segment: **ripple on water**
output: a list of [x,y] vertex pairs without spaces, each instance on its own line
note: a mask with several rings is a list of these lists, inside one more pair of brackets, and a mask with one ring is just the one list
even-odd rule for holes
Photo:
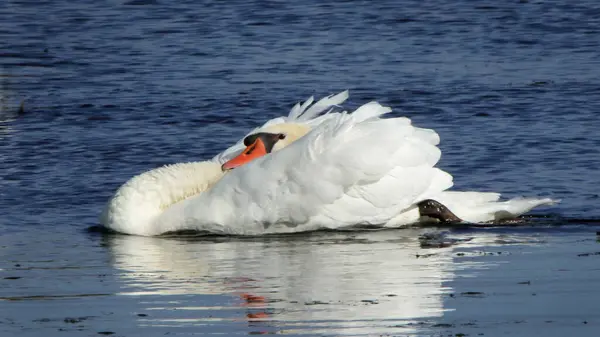
[[[0,75],[0,270],[1,335],[79,334],[128,335],[277,333],[291,335],[531,335],[542,331],[549,336],[592,335],[597,329],[597,298],[593,282],[597,277],[596,224],[590,220],[598,218],[597,165],[599,139],[598,11],[596,1],[515,1],[391,2],[189,2],[137,0],[112,2],[10,1],[0,8]],[[311,95],[321,96],[350,88],[349,109],[374,99],[394,107],[394,114],[409,116],[417,126],[433,128],[442,136],[440,166],[453,174],[456,189],[502,192],[505,196],[534,195],[563,199],[547,211],[560,215],[544,225],[472,228],[438,228],[352,233],[314,233],[304,236],[258,238],[147,238],[85,234],[84,229],[97,224],[99,212],[115,189],[133,175],[162,164],[209,158],[267,119],[286,114],[294,103]],[[446,232],[436,245],[421,247],[420,234]]]

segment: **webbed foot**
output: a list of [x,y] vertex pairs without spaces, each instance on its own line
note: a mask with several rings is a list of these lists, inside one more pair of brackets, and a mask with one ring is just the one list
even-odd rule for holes
[[441,222],[452,223],[458,222],[462,222],[462,220],[449,210],[446,206],[435,200],[431,199],[427,199],[422,201],[417,204],[421,216],[426,216],[432,218],[437,219]]

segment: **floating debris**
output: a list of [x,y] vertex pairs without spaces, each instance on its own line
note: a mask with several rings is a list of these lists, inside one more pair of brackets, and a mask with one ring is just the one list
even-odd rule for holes
[[542,81],[533,81],[528,85],[533,86],[543,86],[555,83],[552,81],[546,81],[540,80]]
[[88,319],[92,317],[90,316],[84,316],[82,317],[66,317],[63,321],[66,323],[72,324],[79,323]]
[[594,252],[590,253],[583,253],[576,255],[579,257],[584,257],[596,255],[600,255],[600,252]]
[[21,116],[25,114],[24,103],[24,101],[21,101],[19,108],[17,112],[17,115]]
[[45,323],[53,321],[49,318],[43,318],[39,319],[35,319],[31,322],[38,322]]
[[474,251],[470,252],[458,252],[454,254],[454,256],[459,257],[464,257],[485,256],[491,256],[506,255],[510,255],[510,253],[508,252],[503,252],[499,251],[497,252],[477,251]]
[[466,292],[462,292],[461,294],[462,296],[473,297],[483,297],[486,295],[482,292],[472,291],[468,291]]
[[429,254],[416,254],[416,258],[427,258],[437,255],[436,253],[433,253]]
[[303,304],[308,305],[327,305],[331,303],[320,301],[316,300],[314,301],[306,302]]

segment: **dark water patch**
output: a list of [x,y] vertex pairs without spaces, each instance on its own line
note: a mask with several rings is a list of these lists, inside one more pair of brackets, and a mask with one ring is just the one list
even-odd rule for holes
[[159,29],[151,31],[151,34],[162,35],[168,35],[181,33],[183,32],[182,30],[174,29]]
[[424,223],[418,226],[427,227],[449,228],[456,229],[498,228],[498,229],[515,227],[547,229],[552,230],[552,228],[577,229],[583,227],[587,227],[592,228],[600,225],[600,219],[596,218],[565,217],[557,214],[527,214],[514,219],[507,219],[496,222],[482,223],[457,223],[453,224],[434,222]]
[[30,59],[41,60],[49,60],[54,58],[54,57],[47,54],[47,51],[33,52],[0,52],[0,61],[2,58],[9,59],[13,59],[26,60]]
[[199,117],[190,119],[189,122],[192,123],[201,125],[206,124],[216,124],[231,125],[235,125],[239,124],[239,119],[234,117],[225,117],[222,115],[206,115]]
[[159,1],[155,0],[131,0],[123,3],[124,5],[129,6],[139,6],[154,5],[158,5],[159,3]]
[[494,243],[503,245],[520,244],[542,244],[547,242],[542,239],[522,239],[510,238],[501,236],[494,240]]
[[408,90],[408,94],[415,96],[431,96],[437,94],[433,91],[431,91],[416,89],[410,89],[412,90]]
[[376,305],[374,304],[379,304],[379,301],[375,299],[366,299],[359,301],[366,304],[371,304]]
[[332,303],[317,300],[313,300],[313,301],[304,302],[304,305],[308,306],[321,305],[329,305]]
[[498,7],[489,5],[478,5],[473,7],[474,9],[486,11],[491,10],[495,10],[499,9]]
[[80,317],[68,317],[64,318],[63,322],[70,324],[73,324],[80,323],[94,317],[95,316],[82,316]]
[[145,40],[147,38],[142,34],[138,34],[136,35],[127,35],[119,37],[122,41],[128,41],[133,42]]
[[415,254],[416,258],[428,258],[433,257],[439,254],[434,253],[431,253],[429,254]]
[[552,81],[545,81],[539,80],[541,81],[533,81],[529,83],[529,86],[539,87],[540,86],[545,86],[554,84],[554,82]]
[[99,293],[101,294],[80,294],[58,295],[38,295],[20,296],[16,296],[4,297],[0,296],[0,301],[36,301],[55,300],[70,299],[74,299],[88,297],[98,297],[111,296],[114,294],[105,294]]
[[[19,270],[76,270],[91,269],[96,268],[93,266],[38,266],[34,267],[23,267],[16,269]],[[54,263],[58,261],[48,260],[50,261],[31,261],[39,263],[41,262],[48,263]]]
[[471,257],[492,256],[499,256],[504,255],[502,256],[510,255],[510,252],[506,251],[462,251],[452,254],[456,257]]
[[448,236],[448,232],[434,232],[430,233],[426,233],[419,236],[420,248],[445,248],[450,247],[456,244],[471,241],[473,238],[453,238]]
[[78,24],[82,24],[87,22],[92,21],[92,18],[83,16],[79,16],[75,17],[72,17],[68,19],[69,23]]
[[252,21],[250,22],[246,22],[245,25],[250,26],[262,27],[263,26],[273,26],[274,24],[274,23],[266,21]]
[[523,45],[527,46],[534,45],[540,43],[540,41],[531,39],[519,39],[515,40],[515,43],[519,45]]
[[107,121],[112,119],[111,116],[105,115],[91,115],[93,116],[88,116],[87,119],[89,121]]
[[21,67],[42,68],[50,68],[54,67],[54,65],[50,63],[34,62],[7,62],[2,65],[9,67]]
[[21,102],[16,112],[17,116],[22,116],[26,114],[25,103],[26,102],[22,101]]
[[[373,241],[359,236],[370,233],[379,233],[403,231],[403,229],[398,229],[380,228],[376,229],[370,228],[346,228],[344,229],[322,229],[310,231],[291,233],[272,233],[253,235],[238,235],[207,232],[209,231],[186,230],[164,233],[155,237],[163,239],[171,239],[190,242],[208,242],[213,243],[236,242],[277,242],[281,241],[300,242],[304,240],[312,241],[314,245],[326,245],[365,244],[377,244],[378,241]],[[102,226],[95,225],[88,228],[87,232],[91,234],[100,234],[104,237],[108,238],[112,237],[129,236],[129,235],[116,232]]]
[[482,292],[476,291],[466,291],[468,292],[464,292],[460,293],[461,296],[468,297],[474,297],[481,298],[485,296],[486,295]]
[[52,66],[54,67],[73,66],[83,67],[89,65],[89,63],[84,62],[80,61],[64,59],[60,59],[53,62],[52,61]]
[[600,255],[600,252],[594,252],[590,253],[582,253],[577,255],[578,257],[582,257],[595,256]]
[[416,22],[419,20],[415,18],[405,17],[399,17],[392,20],[396,23],[402,23],[400,24],[407,23],[411,23]]
[[[336,229],[322,229],[311,231],[291,233],[273,233],[254,235],[235,235],[193,230],[182,230],[162,234],[158,237],[188,240],[196,240],[214,242],[221,242],[229,240],[268,240],[287,239],[291,238],[300,240],[304,238],[317,237],[327,237],[328,235],[357,233],[356,235],[373,232],[400,232],[418,228],[429,229],[433,228],[442,230],[438,232],[430,232],[421,234],[418,238],[422,248],[443,248],[471,241],[474,237],[453,237],[452,234],[486,232],[492,232],[501,234],[494,241],[498,244],[539,244],[545,241],[540,239],[519,239],[507,237],[510,233],[521,233],[525,231],[546,233],[575,232],[589,232],[589,230],[600,226],[600,219],[568,218],[553,214],[534,214],[520,217],[516,219],[501,221],[497,223],[461,223],[451,224],[435,222],[425,223],[403,228],[383,228],[376,226],[366,226],[360,225]],[[323,243],[321,244],[343,244],[347,242],[368,244],[373,242],[366,239],[355,238],[350,236]],[[95,225],[87,228],[86,232],[114,235],[123,235],[101,225]],[[489,256],[506,254],[506,252],[473,252],[468,255],[476,254]],[[435,256],[435,252],[431,254],[419,254],[417,258],[425,258]],[[467,256],[464,252],[459,255],[457,256]]]

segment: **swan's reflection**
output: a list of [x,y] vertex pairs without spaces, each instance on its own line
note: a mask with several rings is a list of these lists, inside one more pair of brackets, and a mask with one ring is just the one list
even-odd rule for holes
[[13,129],[10,124],[15,120],[19,112],[19,106],[16,99],[17,95],[9,87],[10,85],[9,80],[15,79],[15,75],[1,71],[4,69],[0,68],[0,139],[8,138],[13,133]]
[[221,239],[217,241],[193,241],[177,239],[117,236],[107,238],[119,279],[123,282],[123,295],[143,295],[139,302],[143,310],[153,310],[152,321],[146,324],[196,325],[209,326],[216,322],[223,325],[257,319],[268,320],[263,327],[276,328],[287,333],[309,329],[323,333],[352,333],[388,331],[392,328],[406,332],[414,320],[439,317],[444,314],[442,295],[447,291],[441,284],[453,277],[450,269],[451,255],[443,252],[449,248],[436,250],[434,255],[427,258],[418,258],[416,254],[424,254],[418,243],[419,230],[399,230],[361,233],[327,233],[263,239]]
[[[8,107],[6,106],[4,102],[0,101],[0,137],[0,141],[10,137],[14,132],[14,130],[11,124],[16,118],[12,114]],[[1,96],[1,87],[0,89],[0,94]],[[2,98],[0,96],[1,101]]]

